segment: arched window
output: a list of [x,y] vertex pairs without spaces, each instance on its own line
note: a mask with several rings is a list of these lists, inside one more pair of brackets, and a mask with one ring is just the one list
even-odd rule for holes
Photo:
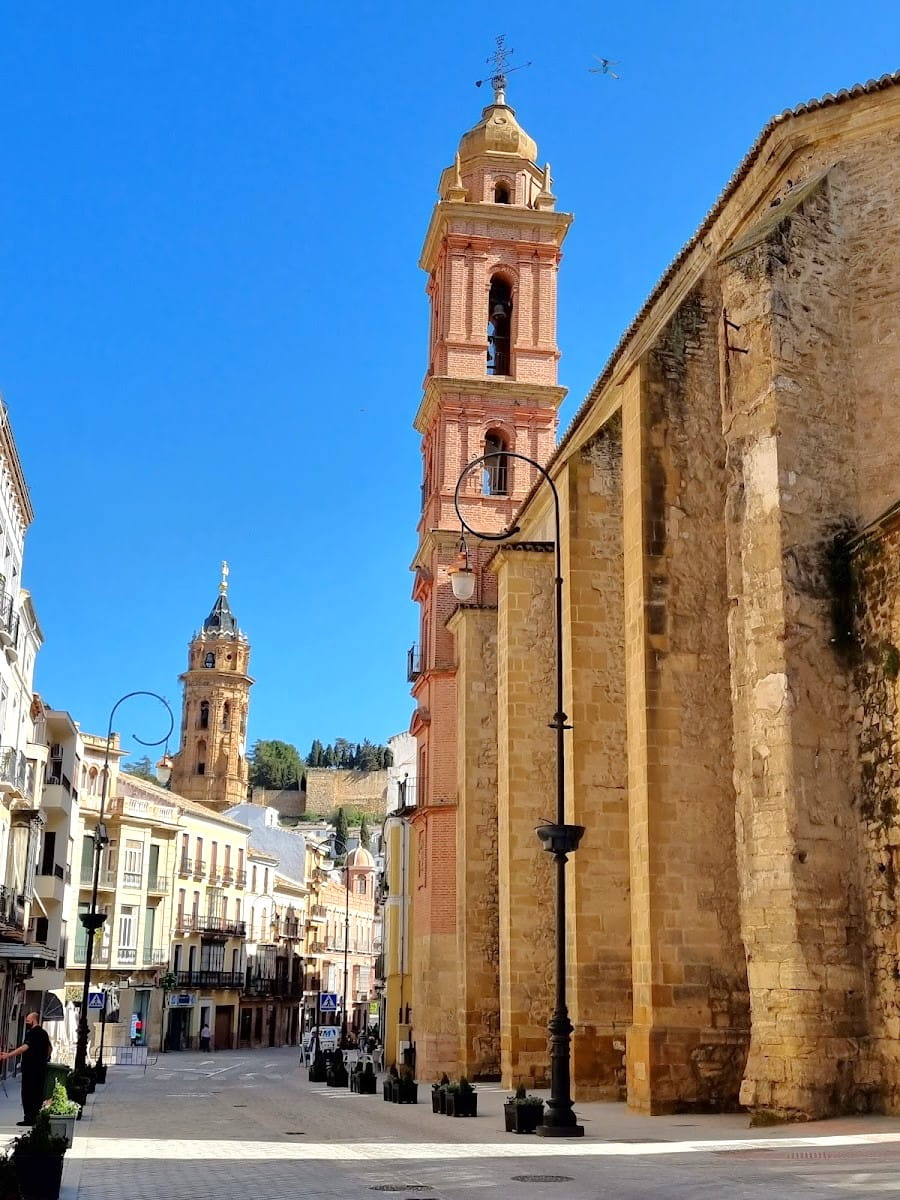
[[360,877],[358,881],[358,892],[361,896],[366,894],[366,880],[364,877]]
[[487,353],[487,375],[506,376],[511,375],[511,327],[512,305],[510,284],[500,277],[494,277],[491,281],[488,304]]
[[208,701],[205,700],[200,702],[198,727],[201,729],[208,729],[209,723],[210,706]]
[[230,727],[231,706],[229,701],[225,701],[223,705],[221,727],[223,731],[228,731]]
[[204,668],[215,668],[215,656],[214,652],[210,651],[205,655],[204,664]]
[[202,738],[197,744],[197,754],[196,773],[199,775],[205,775],[206,757],[206,742]]
[[485,435],[484,450],[486,458],[483,469],[482,494],[486,496],[495,495],[504,496],[508,494],[508,460],[503,453],[508,449],[505,438],[496,430],[491,430]]
[[499,181],[495,183],[494,192],[494,202],[500,204],[511,204],[511,196],[510,187],[508,183],[504,181]]

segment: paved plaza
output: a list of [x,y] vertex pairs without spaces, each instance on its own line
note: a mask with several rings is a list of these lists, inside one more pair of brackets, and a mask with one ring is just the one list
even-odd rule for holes
[[[751,1131],[744,1115],[643,1118],[628,1114],[623,1105],[591,1104],[577,1106],[587,1134],[583,1140],[562,1142],[504,1133],[501,1088],[479,1085],[479,1118],[457,1120],[432,1114],[429,1086],[420,1086],[420,1103],[416,1107],[385,1104],[381,1098],[309,1084],[294,1049],[162,1056],[149,1069],[111,1068],[108,1083],[92,1098],[66,1162],[63,1200],[285,1200],[297,1197],[343,1200],[392,1195],[404,1200],[468,1200],[511,1196],[518,1200],[624,1200],[655,1196],[685,1200],[765,1200],[883,1196],[900,1192],[900,1119],[872,1117]],[[9,1103],[0,1096],[0,1132],[11,1134],[17,1114],[12,1083]]]

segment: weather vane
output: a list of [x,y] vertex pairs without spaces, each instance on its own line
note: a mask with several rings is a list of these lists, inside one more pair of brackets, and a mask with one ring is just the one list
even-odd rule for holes
[[474,85],[479,88],[488,81],[492,85],[495,95],[495,103],[505,103],[505,94],[508,74],[520,69],[524,69],[533,65],[530,61],[515,67],[507,66],[515,50],[506,47],[505,40],[505,33],[496,37],[496,50],[485,61],[494,68],[494,73],[490,77],[477,80]]

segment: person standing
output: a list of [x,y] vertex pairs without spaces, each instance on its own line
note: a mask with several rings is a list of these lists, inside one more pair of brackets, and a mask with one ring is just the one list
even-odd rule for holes
[[44,1099],[47,1069],[51,1054],[50,1038],[40,1024],[38,1012],[29,1012],[25,1018],[26,1029],[23,1044],[15,1049],[0,1055],[1,1062],[23,1055],[21,1093],[24,1119],[16,1123],[20,1126],[29,1126],[34,1124]]
[[201,1052],[209,1052],[211,1048],[211,1031],[208,1023],[204,1023],[200,1032],[200,1048]]

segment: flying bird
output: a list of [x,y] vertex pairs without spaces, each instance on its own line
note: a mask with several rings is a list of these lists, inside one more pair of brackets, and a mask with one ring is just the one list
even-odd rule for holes
[[614,79],[618,79],[621,77],[610,68],[619,65],[619,60],[613,60],[593,55],[596,61],[600,64],[598,67],[588,68],[588,73],[597,73],[607,75]]

